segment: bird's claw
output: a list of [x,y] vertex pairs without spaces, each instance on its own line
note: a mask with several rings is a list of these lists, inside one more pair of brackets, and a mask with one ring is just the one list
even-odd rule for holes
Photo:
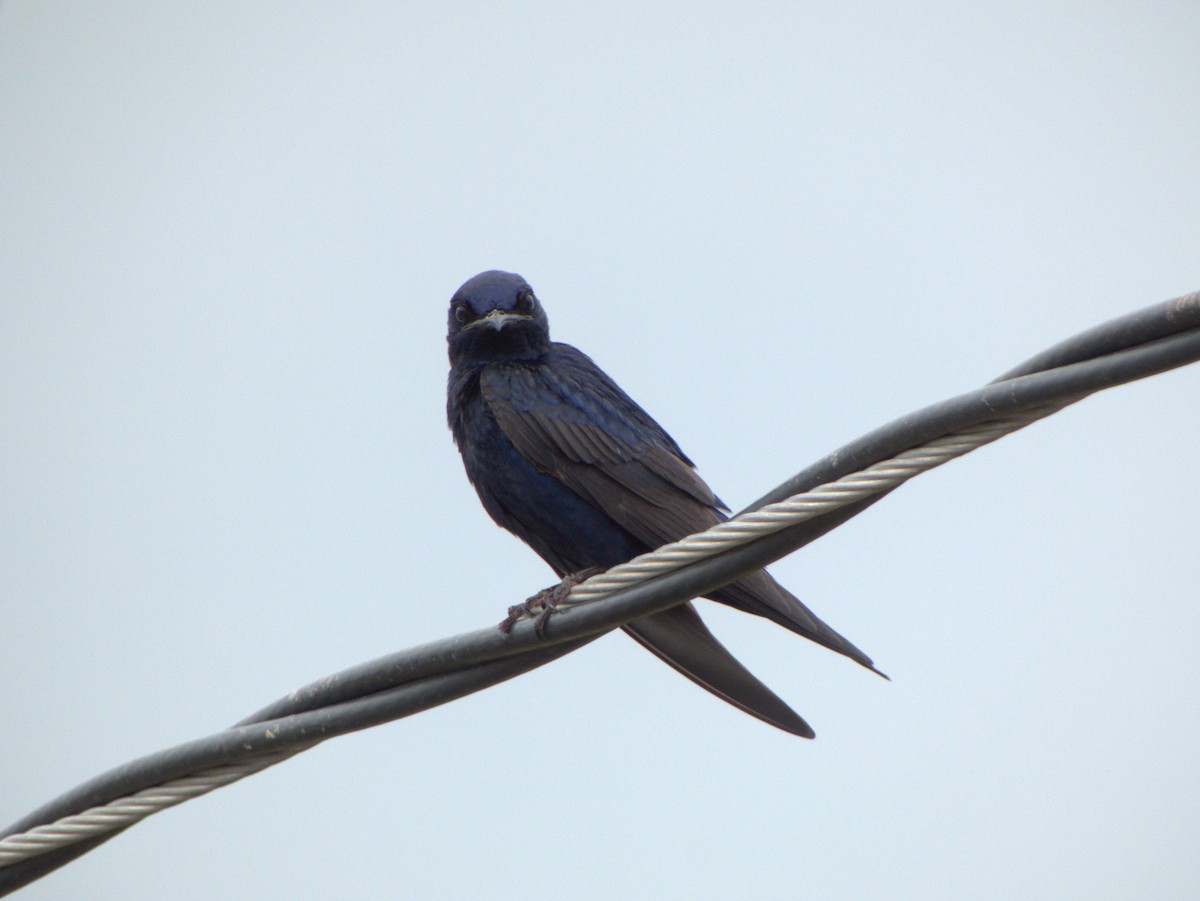
[[509,607],[506,618],[497,626],[501,632],[507,634],[516,622],[527,617],[534,616],[534,633],[539,639],[544,637],[546,625],[551,615],[565,602],[574,586],[603,571],[602,567],[592,566],[566,576],[558,584],[541,590],[520,604]]

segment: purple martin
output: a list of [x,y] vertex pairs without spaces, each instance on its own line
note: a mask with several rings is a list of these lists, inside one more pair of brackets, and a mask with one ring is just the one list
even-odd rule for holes
[[[449,372],[447,417],[468,476],[492,520],[530,545],[562,578],[593,567],[607,568],[727,519],[727,509],[695,471],[691,461],[668,434],[586,355],[571,345],[550,341],[547,314],[528,283],[520,275],[493,270],[472,277],[453,294],[448,315]],[[711,634],[690,602],[625,625],[624,631],[675,669],[736,707],[790,733],[811,738],[814,734],[806,722],[743,666]],[[765,618],[873,669],[872,660],[818,618],[762,569],[709,594],[710,599]]]

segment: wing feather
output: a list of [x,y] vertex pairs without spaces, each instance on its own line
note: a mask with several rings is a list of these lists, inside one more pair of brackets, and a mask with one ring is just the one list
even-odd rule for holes
[[674,442],[651,418],[583,354],[572,349],[552,366],[534,366],[518,363],[494,365],[484,370],[480,383],[484,399],[507,438],[532,465],[556,478],[596,506],[647,547],[654,547],[719,522],[721,504]]
[[[723,505],[693,469],[693,465],[664,430],[585,355],[568,345],[554,344],[549,366],[514,362],[488,365],[479,377],[482,396],[504,434],[524,458],[592,504],[649,549],[705,529],[724,518]],[[874,669],[871,659],[826,624],[762,570],[747,575],[710,595],[713,599],[765,617]]]

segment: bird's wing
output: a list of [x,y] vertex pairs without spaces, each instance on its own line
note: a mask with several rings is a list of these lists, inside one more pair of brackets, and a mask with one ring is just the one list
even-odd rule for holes
[[[692,464],[666,432],[583,353],[568,345],[554,344],[549,365],[513,363],[485,367],[479,380],[483,397],[506,437],[527,460],[590,502],[649,549],[709,528],[724,518],[723,505],[694,470]],[[769,619],[878,672],[869,657],[824,622],[764,571],[750,573],[710,595],[712,599]]]
[[484,399],[505,435],[527,460],[589,501],[650,549],[719,522],[721,502],[695,472],[691,463],[665,431],[586,356],[567,345],[555,345],[552,365],[530,366],[517,363],[486,367],[479,380]]

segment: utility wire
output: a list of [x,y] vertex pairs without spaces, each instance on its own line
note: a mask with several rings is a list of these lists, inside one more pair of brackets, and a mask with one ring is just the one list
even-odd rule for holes
[[[886,490],[891,490],[906,480],[992,441],[1058,409],[1047,405],[1020,416],[984,424],[934,441],[829,484],[738,517],[641,556],[575,586],[568,597],[571,604],[595,600],[714,555]],[[239,764],[227,764],[170,781],[5,838],[0,839],[0,868],[127,827],[150,815],[237,781],[312,747],[315,743],[272,754],[257,755]]]
[[[565,607],[549,620],[540,638],[529,621],[517,623],[507,636],[492,628],[439,641],[363,664],[300,689],[225,731],[139,759],[85,783],[0,832],[0,894],[5,894],[74,859],[148,815],[256,772],[329,738],[406,716],[498,683],[568,653],[617,626],[709,592],[804,545],[841,524],[916,475],[1052,413],[1096,391],[1200,360],[1200,291],[1114,320],[1051,348],[983,388],[927,408],[874,431],[793,477],[729,522],[608,571],[576,587]],[[580,601],[610,591],[601,601]]]
[[158,786],[148,788],[134,794],[16,835],[11,835],[0,841],[0,866],[31,858],[87,839],[122,830],[152,814],[208,793],[282,761],[306,748],[260,756],[241,763],[217,767]]

